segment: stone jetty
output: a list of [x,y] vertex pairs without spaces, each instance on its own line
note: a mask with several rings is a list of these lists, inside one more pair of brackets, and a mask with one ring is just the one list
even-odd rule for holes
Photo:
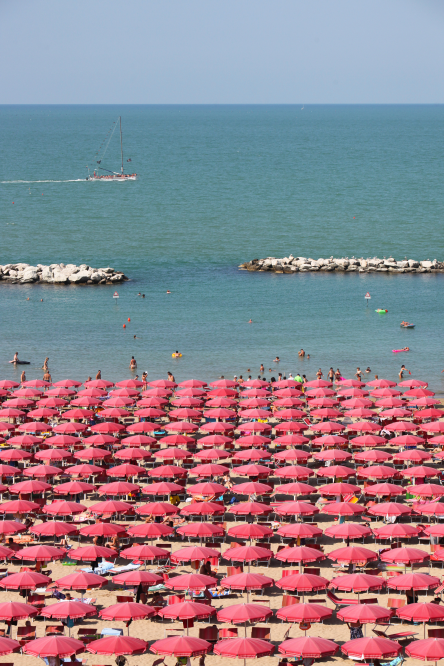
[[315,259],[303,257],[296,257],[290,255],[283,258],[268,257],[263,259],[254,259],[239,266],[241,270],[281,273],[328,272],[345,272],[350,273],[354,272],[365,273],[375,272],[384,273],[421,273],[444,272],[444,262],[433,260],[420,261],[406,258],[398,261],[391,257],[381,259],[376,257],[370,258],[358,258],[352,257],[336,258],[332,257]]
[[109,267],[103,268],[94,268],[85,264],[79,265],[59,263],[59,264],[44,265],[40,264],[34,266],[24,263],[9,263],[11,264],[0,265],[0,280],[16,284],[40,283],[63,284],[67,285],[74,284],[113,284],[128,280],[124,273]]

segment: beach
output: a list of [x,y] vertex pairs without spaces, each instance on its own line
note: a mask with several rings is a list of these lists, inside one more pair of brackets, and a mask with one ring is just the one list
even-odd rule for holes
[[[58,386],[45,385],[41,380],[30,380],[20,387],[2,380],[3,402],[0,417],[2,464],[22,455],[20,478],[41,479],[50,484],[44,500],[48,509],[60,495],[52,492],[60,482],[77,478],[73,465],[93,463],[101,472],[82,471],[80,479],[93,482],[95,489],[79,496],[81,519],[68,514],[55,519],[97,528],[103,519],[131,530],[150,516],[149,502],[169,499],[146,494],[151,482],[185,480],[186,491],[178,493],[180,516],[202,505],[202,499],[218,501],[220,516],[185,518],[184,526],[198,525],[201,520],[224,528],[225,536],[212,547],[229,554],[249,540],[230,536],[229,529],[257,522],[273,530],[272,536],[251,543],[271,550],[274,554],[268,566],[250,562],[251,571],[279,581],[287,570],[316,570],[329,581],[355,570],[355,566],[334,569],[328,555],[346,545],[346,538],[332,538],[324,533],[328,528],[361,524],[369,535],[349,542],[365,548],[369,562],[359,562],[356,571],[378,571],[379,581],[391,581],[412,567],[385,564],[380,551],[390,548],[391,539],[379,539],[374,532],[384,526],[422,526],[419,535],[401,538],[398,544],[420,550],[422,561],[414,565],[414,573],[430,573],[440,579],[441,559],[430,565],[428,559],[435,547],[425,535],[423,527],[436,521],[422,512],[443,494],[439,479],[444,468],[439,433],[444,430],[440,401],[422,380],[404,379],[399,385],[389,380],[343,380],[332,385],[322,379],[309,381],[301,392],[296,381],[284,380],[271,386],[266,382],[249,381],[240,386],[229,380],[218,380],[208,387],[197,379],[178,385],[165,379],[146,383],[129,379],[116,384],[98,378],[83,386],[76,380],[61,381]],[[302,523],[318,526],[323,534],[305,543],[309,550],[316,546],[319,560],[284,564],[275,556],[300,544],[299,539],[281,538],[275,530]],[[325,589],[312,593],[285,592],[275,585],[250,594],[249,603],[266,604],[275,612],[283,606],[283,594],[297,596],[300,603],[312,600],[327,608],[334,608]],[[174,554],[183,548],[200,543],[178,534],[160,539],[129,539],[120,549],[144,542],[171,547],[173,568],[168,578],[192,572],[191,562],[174,564]],[[168,636],[169,630],[183,630],[182,623],[149,619],[131,623],[128,634],[151,642]],[[329,639],[340,645],[350,640],[350,629],[334,615],[323,623],[312,624],[307,634]],[[277,647],[285,640],[305,635],[298,623],[290,625],[273,617],[268,623],[260,622],[258,626],[270,629],[270,642]],[[109,579],[105,587],[88,591],[98,609],[111,607],[126,590]],[[131,501],[128,507],[137,511],[134,518],[96,512],[97,503],[105,498]],[[76,622],[70,633],[76,638],[78,629],[111,627],[128,631],[124,623],[94,617]],[[64,560],[65,565],[56,559],[48,564],[53,582],[88,565]],[[380,607],[388,607],[390,599],[406,600],[406,593],[385,589],[363,593],[362,597],[376,599]],[[145,489],[132,498],[122,489],[120,496],[98,489],[119,479]],[[246,602],[246,594],[234,592],[211,601],[217,610]],[[236,507],[249,500],[264,508],[264,515],[235,517]],[[200,629],[216,624],[219,631],[232,625],[211,620],[195,622],[188,633],[198,638]],[[387,634],[411,629],[421,639],[424,626],[394,622]],[[79,656],[88,664],[110,664],[112,657],[84,653]],[[356,514],[335,520],[335,505],[340,500]],[[203,481],[223,483],[221,497],[217,488],[202,492],[192,487]],[[374,514],[385,500],[407,513],[393,520],[390,508]],[[92,538],[67,537],[72,552],[92,542]],[[219,581],[226,577],[230,562],[225,556],[215,565]],[[128,658],[130,664],[152,664],[155,656],[150,653]],[[223,466],[212,472],[193,472],[194,467],[212,461]],[[2,503],[17,498],[9,475]],[[38,542],[30,540],[27,531],[12,538],[27,548]],[[373,497],[374,481],[388,483],[390,490]],[[45,625],[57,622],[36,619],[36,638],[43,636]],[[0,602],[20,599],[17,591],[1,592]],[[310,510],[305,516],[290,508],[297,499]],[[14,655],[14,664],[32,664],[34,657]],[[41,523],[41,514],[31,511],[32,531]],[[225,658],[210,654],[206,663],[219,666]],[[43,494],[22,491],[19,499],[36,499]],[[300,481],[303,488],[285,493],[285,485]],[[8,575],[18,572],[23,564],[7,563]],[[44,592],[46,605],[57,603],[49,588]],[[418,593],[420,602],[433,600],[432,591]],[[356,598],[355,594],[334,590],[339,598]],[[263,657],[263,664],[277,663],[275,657]],[[252,485],[248,490],[235,487],[249,480]],[[127,565],[129,559],[118,557],[116,565]],[[348,660],[339,654],[325,661]],[[126,461],[137,467],[116,468]],[[373,624],[366,627],[367,636],[372,636]],[[147,570],[156,570],[155,563],[147,563]],[[174,657],[166,657],[166,664],[175,664]],[[263,413],[263,408],[273,405],[275,410]],[[244,469],[249,462],[261,467]],[[49,545],[54,541],[46,536],[43,542]],[[165,600],[171,592],[161,589]],[[329,489],[332,482],[344,485]],[[238,624],[239,637],[245,628]]]

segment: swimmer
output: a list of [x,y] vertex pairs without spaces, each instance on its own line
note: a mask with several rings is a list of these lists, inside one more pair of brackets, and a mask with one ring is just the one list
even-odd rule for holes
[[174,358],[177,357],[181,357],[181,355],[178,351],[177,349],[176,352],[172,354],[173,359]]
[[358,380],[361,380],[362,376],[362,372],[358,366],[357,368],[357,372],[356,370],[355,376],[356,376]]
[[305,352],[302,348],[298,354],[299,357],[303,357],[305,356]]
[[25,300],[29,301],[31,299],[29,297]]
[[252,319],[250,319],[248,323],[250,324],[253,323]]
[[277,362],[276,363],[280,362],[280,359],[277,355],[273,362]]
[[269,372],[272,372],[272,370],[273,369],[269,368]]
[[132,356],[130,361],[129,368],[131,370],[135,370],[137,367],[137,363],[134,357],[135,356]]
[[168,380],[172,382],[175,382],[175,379],[173,374],[172,374],[169,370],[167,374],[168,376]]
[[52,383],[52,378],[50,374],[48,369],[47,368],[43,376],[43,381],[49,382]]
[[46,357],[44,363],[44,365],[42,367],[43,370],[48,371],[49,367],[48,365],[49,357]]
[[316,374],[317,379],[320,380],[323,376],[323,374],[321,369],[320,367]]
[[43,302],[43,299],[40,299],[41,302]]
[[307,354],[307,359],[310,359],[310,354]]
[[377,379],[375,380],[379,379],[378,375],[376,373],[374,379]]
[[260,373],[264,373],[264,368],[263,363],[261,363],[260,368]]
[[18,352],[15,352],[12,363],[13,363],[15,364],[19,362],[18,356]]
[[365,371],[366,375],[367,374],[371,372],[371,368],[369,367],[367,367],[367,369]]
[[249,369],[248,367],[247,372],[251,372],[250,367]]
[[[402,380],[403,378],[404,373],[407,372],[410,374],[410,371],[405,368],[405,365],[402,365],[400,370],[399,373],[399,379]],[[405,349],[408,350],[408,348]]]
[[142,294],[142,298],[145,298],[145,294]]
[[101,379],[101,370],[99,370],[96,375],[96,380],[97,380]]
[[85,383],[88,382],[92,381],[91,377],[89,375]]
[[24,369],[21,374],[20,381],[22,383],[26,382],[26,375]]
[[166,293],[169,294],[172,292],[169,290],[168,289]]
[[139,291],[138,296],[141,296],[141,292],[140,293]]

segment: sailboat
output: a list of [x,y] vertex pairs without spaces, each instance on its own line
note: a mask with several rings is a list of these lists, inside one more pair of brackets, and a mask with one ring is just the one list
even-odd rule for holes
[[[121,169],[120,173],[106,169],[100,166],[94,169],[93,176],[89,173],[86,180],[92,181],[96,180],[107,181],[118,181],[137,180],[137,173],[129,174],[124,174],[123,157],[123,152],[122,129],[121,117],[119,116],[117,122],[113,123],[114,127],[110,130],[108,139],[106,142],[105,148],[100,159],[96,160],[97,164],[100,165],[104,158],[110,142],[116,128],[119,124],[120,134],[121,164]],[[96,157],[100,157],[101,146],[96,154]],[[99,174],[98,171],[103,171],[108,172],[105,174]],[[130,162],[131,158],[126,161]]]

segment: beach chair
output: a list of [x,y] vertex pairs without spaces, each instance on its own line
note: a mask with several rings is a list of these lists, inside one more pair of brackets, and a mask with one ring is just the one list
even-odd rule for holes
[[17,639],[21,647],[25,645],[36,638],[36,628],[27,624],[26,626],[18,627],[17,630]]
[[34,606],[40,610],[44,608],[46,599],[45,595],[37,594],[30,594],[28,598],[28,603]]
[[[387,608],[395,612],[397,610],[405,606],[406,604],[406,599],[398,598],[389,598],[387,602]],[[398,617],[395,613],[392,617]]]
[[56,635],[60,635],[64,633],[64,626],[63,624],[61,625],[46,625],[45,628],[45,636]]
[[328,589],[326,595],[328,600],[329,600],[335,605],[335,609],[338,610],[345,606],[352,605],[357,605],[364,602],[358,601],[358,599],[350,599],[338,598],[334,593],[329,590]]
[[219,640],[224,639],[237,638],[238,636],[238,629],[236,628],[230,627],[228,628],[220,628],[219,631]]
[[87,644],[101,637],[98,633],[96,628],[78,628],[78,640],[82,641],[83,643]]
[[212,626],[208,627],[199,629],[199,638],[207,641],[214,644],[218,641],[218,630],[216,626]]
[[264,640],[269,641],[270,639],[270,635],[271,631],[269,627],[252,627],[251,632],[251,638],[255,638]]
[[282,607],[284,607],[300,603],[300,598],[296,596],[284,594],[282,598]]
[[128,596],[116,595],[117,604],[118,603],[134,602],[134,597],[132,596]]
[[428,629],[428,638],[440,638],[440,639],[444,638],[444,628],[438,628],[436,629]]
[[407,631],[400,632],[389,634],[382,630],[372,629],[373,633],[378,637],[386,638],[392,640],[398,641],[398,642],[406,640],[410,640],[417,635],[417,632]]

